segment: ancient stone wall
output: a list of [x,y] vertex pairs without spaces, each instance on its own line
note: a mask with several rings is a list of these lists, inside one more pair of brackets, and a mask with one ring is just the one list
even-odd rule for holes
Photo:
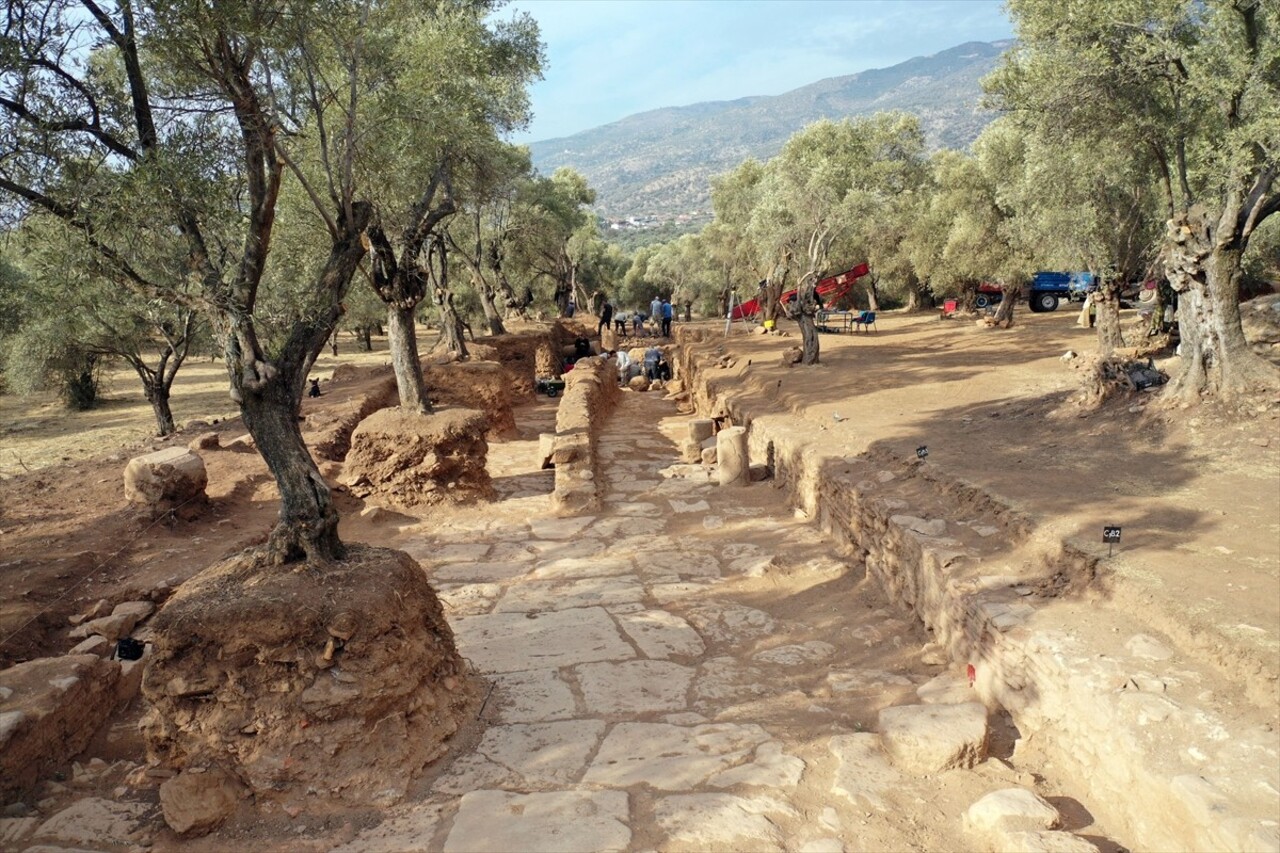
[[[1077,795],[1128,843],[1148,849],[1275,849],[1279,840],[1274,822],[1275,733],[1241,725],[1228,735],[1228,721],[1199,703],[1209,676],[1203,670],[1169,673],[1163,662],[1175,654],[1153,638],[1137,633],[1126,613],[1090,604],[1105,593],[1096,580],[1096,559],[1036,533],[1034,522],[971,485],[955,480],[917,459],[892,458],[889,454],[834,458],[816,452],[811,436],[789,432],[764,410],[751,410],[730,381],[717,381],[717,339],[702,342],[690,335],[679,357],[685,381],[700,414],[750,428],[752,461],[769,463],[776,484],[879,582],[891,599],[921,620],[957,667],[973,666],[974,686],[988,707],[1007,709],[1020,733],[1020,746],[1040,752],[1059,768]],[[974,545],[998,536],[1008,544],[1006,565],[984,565],[974,555],[992,552]],[[1093,648],[1081,639],[1113,624],[1118,650]],[[1064,597],[1080,601],[1078,607],[1054,607],[1052,621],[1038,613]]]
[[555,485],[552,497],[553,509],[564,512],[579,512],[599,505],[598,479],[600,470],[596,453],[596,446],[600,429],[617,405],[622,392],[617,383],[617,370],[614,362],[594,357],[580,360],[567,376],[565,391],[557,410],[556,431],[551,450],[551,460],[555,466]]

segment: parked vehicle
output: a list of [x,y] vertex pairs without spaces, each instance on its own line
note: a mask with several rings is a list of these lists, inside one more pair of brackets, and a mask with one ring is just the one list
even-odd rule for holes
[[1048,312],[1056,310],[1061,300],[1082,301],[1087,293],[1094,285],[1094,275],[1089,272],[1042,272],[1035,273],[1029,285],[1024,286],[1024,295],[1032,312]]
[[[1023,287],[1022,295],[1033,312],[1048,312],[1056,310],[1061,300],[1082,301],[1087,293],[1095,287],[1095,279],[1091,272],[1041,272],[1035,273],[1031,281]],[[998,284],[983,283],[978,286],[975,304],[981,310],[997,304],[1002,301],[1002,290]]]

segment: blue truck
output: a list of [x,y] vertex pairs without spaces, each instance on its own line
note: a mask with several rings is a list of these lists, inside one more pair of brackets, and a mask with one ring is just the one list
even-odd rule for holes
[[1094,284],[1094,275],[1089,272],[1036,272],[1030,283],[1024,287],[1023,294],[1032,312],[1048,312],[1056,310],[1060,300],[1082,301]]

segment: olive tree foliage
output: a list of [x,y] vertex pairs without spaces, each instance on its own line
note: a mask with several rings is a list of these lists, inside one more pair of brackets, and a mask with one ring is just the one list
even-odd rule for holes
[[1280,387],[1280,370],[1251,352],[1241,330],[1238,298],[1246,254],[1255,232],[1280,206],[1280,5],[1266,0],[1013,0],[1008,4],[1021,45],[987,84],[998,103],[1037,131],[1090,141],[1100,149],[1143,148],[1154,162],[1166,220],[1161,259],[1168,280],[1178,294],[1183,368],[1170,384],[1170,393],[1185,400],[1207,395],[1229,400],[1248,396],[1257,389]]
[[[74,408],[89,408],[97,397],[97,372],[113,358],[122,359],[136,372],[155,417],[157,434],[165,437],[176,430],[169,401],[174,379],[193,347],[201,342],[207,329],[191,303],[145,296],[128,290],[114,275],[115,270],[90,251],[55,216],[31,217],[10,241],[25,273],[22,293],[14,294],[27,318],[7,341],[2,355],[7,373],[18,380],[14,386],[26,390],[52,386]],[[171,240],[166,248],[174,255],[161,265],[178,271],[182,260],[179,248]],[[178,276],[177,287],[191,286]],[[166,247],[154,247],[153,254]]]
[[[301,439],[297,416],[307,372],[334,329],[353,276],[368,250],[376,209],[360,170],[360,107],[385,86],[384,67],[364,59],[387,55],[381,42],[402,37],[392,26],[372,26],[383,12],[408,9],[409,4],[321,0],[137,3],[121,0],[110,6],[94,0],[17,0],[9,4],[0,52],[0,133],[8,154],[0,163],[0,190],[16,218],[38,208],[61,219],[128,285],[144,295],[202,307],[223,347],[233,397],[281,492],[281,518],[265,545],[264,558],[279,563],[301,558],[320,564],[343,556],[331,494]],[[291,308],[259,315],[283,188],[297,183],[326,239],[316,247],[320,261],[271,279],[289,284]],[[195,285],[187,296],[165,269],[153,269],[138,247],[178,235],[184,245],[184,273]],[[472,7],[466,0],[444,0],[424,5],[424,15]]]
[[782,289],[789,278],[798,282],[797,295],[784,309],[798,322],[802,337],[803,364],[815,364],[820,359],[815,317],[821,306],[814,287],[835,266],[846,267],[864,258],[868,249],[868,229],[875,229],[874,219],[892,209],[900,198],[920,187],[926,174],[922,135],[916,118],[884,112],[871,117],[834,122],[821,120],[792,135],[777,157],[765,164],[758,184],[747,232],[769,272],[768,281]]
[[1020,184],[1025,175],[1025,140],[1015,127],[998,121],[989,126],[974,144],[974,155],[942,150],[932,159],[932,179],[928,207],[907,238],[907,250],[920,277],[928,281],[936,296],[958,295],[970,300],[978,283],[989,280],[1002,286],[1003,298],[995,319],[1006,326],[1012,323],[1014,308],[1024,282],[1035,268],[1034,247],[1026,243],[1019,216]]
[[581,253],[590,241],[589,235],[594,232],[594,222],[585,207],[595,201],[595,193],[581,174],[562,166],[550,178],[538,176],[524,182],[518,191],[507,228],[507,256],[514,268],[529,284],[546,279],[552,285],[551,300],[558,316],[566,316],[571,298],[585,308],[589,295],[579,291],[577,276]]
[[[3,48],[5,63],[0,79],[0,129],[10,153],[0,165],[0,185],[18,216],[37,208],[62,219],[124,281],[144,295],[203,307],[223,347],[233,400],[282,491],[281,521],[270,535],[265,556],[279,562],[305,556],[322,562],[343,555],[330,493],[301,439],[296,416],[307,368],[331,333],[351,275],[365,250],[362,237],[372,208],[356,198],[349,170],[340,163],[330,171],[329,200],[316,208],[330,228],[330,254],[300,301],[296,315],[273,335],[260,328],[255,310],[267,265],[285,170],[301,144],[301,130],[318,106],[310,45],[339,33],[358,34],[362,8],[343,2],[196,2],[100,4],[94,0],[19,0],[9,5]],[[169,269],[153,269],[141,247],[176,235],[184,242],[186,274],[196,283],[191,297],[175,284]]]
[[446,233],[454,256],[462,260],[469,275],[470,285],[480,306],[489,334],[498,335],[506,332],[504,318],[512,316],[522,318],[528,306],[516,293],[503,263],[508,247],[511,211],[518,186],[533,175],[528,148],[498,143],[487,147],[484,157],[475,157],[475,167],[463,175],[459,198],[461,215],[449,219]]

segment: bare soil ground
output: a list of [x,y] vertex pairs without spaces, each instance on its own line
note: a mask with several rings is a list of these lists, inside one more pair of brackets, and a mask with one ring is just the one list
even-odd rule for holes
[[[1127,399],[1090,412],[1074,404],[1079,376],[1060,356],[1067,350],[1089,351],[1094,333],[1074,327],[1069,312],[1020,316],[1016,327],[1001,333],[927,315],[882,314],[875,333],[823,336],[821,366],[784,368],[779,354],[799,337],[733,336],[725,344],[740,360],[727,372],[743,395],[768,406],[811,434],[817,451],[839,457],[866,453],[910,457],[927,445],[928,463],[995,495],[1035,520],[1040,535],[1065,539],[1105,559],[1100,591],[1158,625],[1183,646],[1196,650],[1238,688],[1239,713],[1280,727],[1277,687],[1280,634],[1280,400],[1260,399],[1249,418],[1208,409],[1172,410]],[[264,538],[276,516],[276,490],[259,456],[248,447],[208,453],[210,508],[198,521],[174,525],[140,520],[124,505],[121,473],[129,455],[188,442],[193,432],[165,441],[150,440],[151,412],[127,374],[113,380],[105,408],[71,416],[50,400],[0,398],[0,666],[68,650],[67,618],[98,600],[127,601],[165,582],[174,585],[224,556]],[[173,398],[177,422],[216,420],[224,445],[243,432],[227,399],[222,364],[205,362],[185,367]],[[512,443],[491,445],[490,458],[507,467],[494,478],[501,502],[551,490],[546,474],[524,470],[505,456],[524,453],[547,423],[553,403],[540,399],[519,409]],[[776,615],[810,626],[810,636],[848,651],[826,599],[843,581],[791,581]],[[90,752],[106,761],[140,758],[136,707],[106,730]],[[235,842],[275,849],[302,849],[293,823],[280,817],[240,828]],[[339,493],[345,540],[387,543],[387,519],[360,515],[364,502]],[[315,815],[304,835],[319,850],[362,829],[348,817]],[[953,834],[901,825],[872,837],[929,849],[956,843]],[[772,729],[805,728],[809,704],[799,698],[757,711]],[[386,347],[359,356],[347,340],[337,361],[324,356],[312,374],[327,377],[337,363],[384,364]],[[303,414],[339,405],[352,390],[325,385],[326,396],[303,402]],[[448,528],[476,510],[438,509],[422,529]],[[897,644],[885,656],[861,663],[929,675],[917,662],[894,662]],[[874,611],[885,605],[874,589],[847,590],[856,606]],[[1100,540],[1103,524],[1122,525],[1124,537],[1111,557]],[[781,591],[744,582],[741,592],[764,606]],[[1073,827],[1104,843],[1106,832],[1077,817]],[[191,849],[220,849],[232,836],[191,844]],[[944,795],[948,802],[972,801],[968,789]],[[102,775],[103,796],[124,781]]]

